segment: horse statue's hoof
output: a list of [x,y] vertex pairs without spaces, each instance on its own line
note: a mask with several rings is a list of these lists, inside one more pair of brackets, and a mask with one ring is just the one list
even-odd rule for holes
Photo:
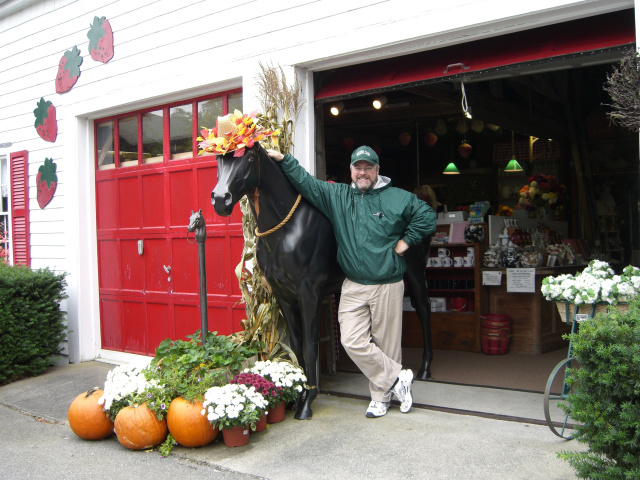
[[426,381],[430,379],[431,377],[430,367],[431,366],[427,365],[421,368],[418,373],[415,379],[418,380],[422,381]]
[[300,420],[307,420],[312,418],[313,413],[311,409],[311,404],[317,395],[318,389],[316,388],[311,388],[311,389],[303,391],[298,398],[296,405],[296,412],[293,418]]

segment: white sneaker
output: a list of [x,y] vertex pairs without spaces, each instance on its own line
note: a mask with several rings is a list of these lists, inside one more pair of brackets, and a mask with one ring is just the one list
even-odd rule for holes
[[407,413],[411,409],[412,403],[411,387],[413,380],[413,372],[409,369],[401,370],[398,376],[398,381],[391,391],[401,403],[400,408],[401,413]]
[[367,409],[366,413],[366,417],[371,418],[375,418],[383,416],[386,414],[390,405],[390,402],[371,401]]

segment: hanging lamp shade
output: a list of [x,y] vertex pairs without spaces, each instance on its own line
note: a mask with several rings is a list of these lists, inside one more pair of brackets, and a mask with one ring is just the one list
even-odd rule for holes
[[524,170],[523,169],[514,156],[508,163],[504,171],[507,172],[521,172]]
[[450,162],[446,167],[442,173],[445,174],[460,174],[459,170],[453,162]]

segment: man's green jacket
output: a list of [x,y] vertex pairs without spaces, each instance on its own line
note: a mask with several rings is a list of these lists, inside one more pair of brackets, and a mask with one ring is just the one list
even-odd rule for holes
[[352,185],[325,182],[317,179],[308,173],[292,155],[286,154],[281,164],[284,173],[299,193],[325,215],[329,218],[333,225],[338,248],[337,260],[344,273],[350,280],[360,284],[371,285],[393,283],[401,280],[406,270],[405,259],[395,253],[394,247],[401,238],[410,246],[420,243],[423,238],[435,231],[436,215],[433,209],[410,192],[391,186],[391,180],[380,175],[377,187],[363,193]]

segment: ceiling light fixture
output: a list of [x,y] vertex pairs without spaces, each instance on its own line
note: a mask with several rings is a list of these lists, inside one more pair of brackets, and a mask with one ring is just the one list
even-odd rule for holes
[[516,159],[515,157],[514,136],[514,131],[512,131],[512,158],[508,163],[504,171],[505,172],[511,172],[515,173],[524,171],[523,170],[523,169]]
[[331,106],[330,111],[332,115],[337,116],[344,110],[344,103],[342,102],[337,102],[335,105]]
[[450,162],[446,167],[442,173],[451,175],[452,174],[460,174],[459,170],[453,162]]
[[373,100],[372,104],[375,109],[380,109],[386,105],[387,104],[387,100],[386,96],[381,96]]

